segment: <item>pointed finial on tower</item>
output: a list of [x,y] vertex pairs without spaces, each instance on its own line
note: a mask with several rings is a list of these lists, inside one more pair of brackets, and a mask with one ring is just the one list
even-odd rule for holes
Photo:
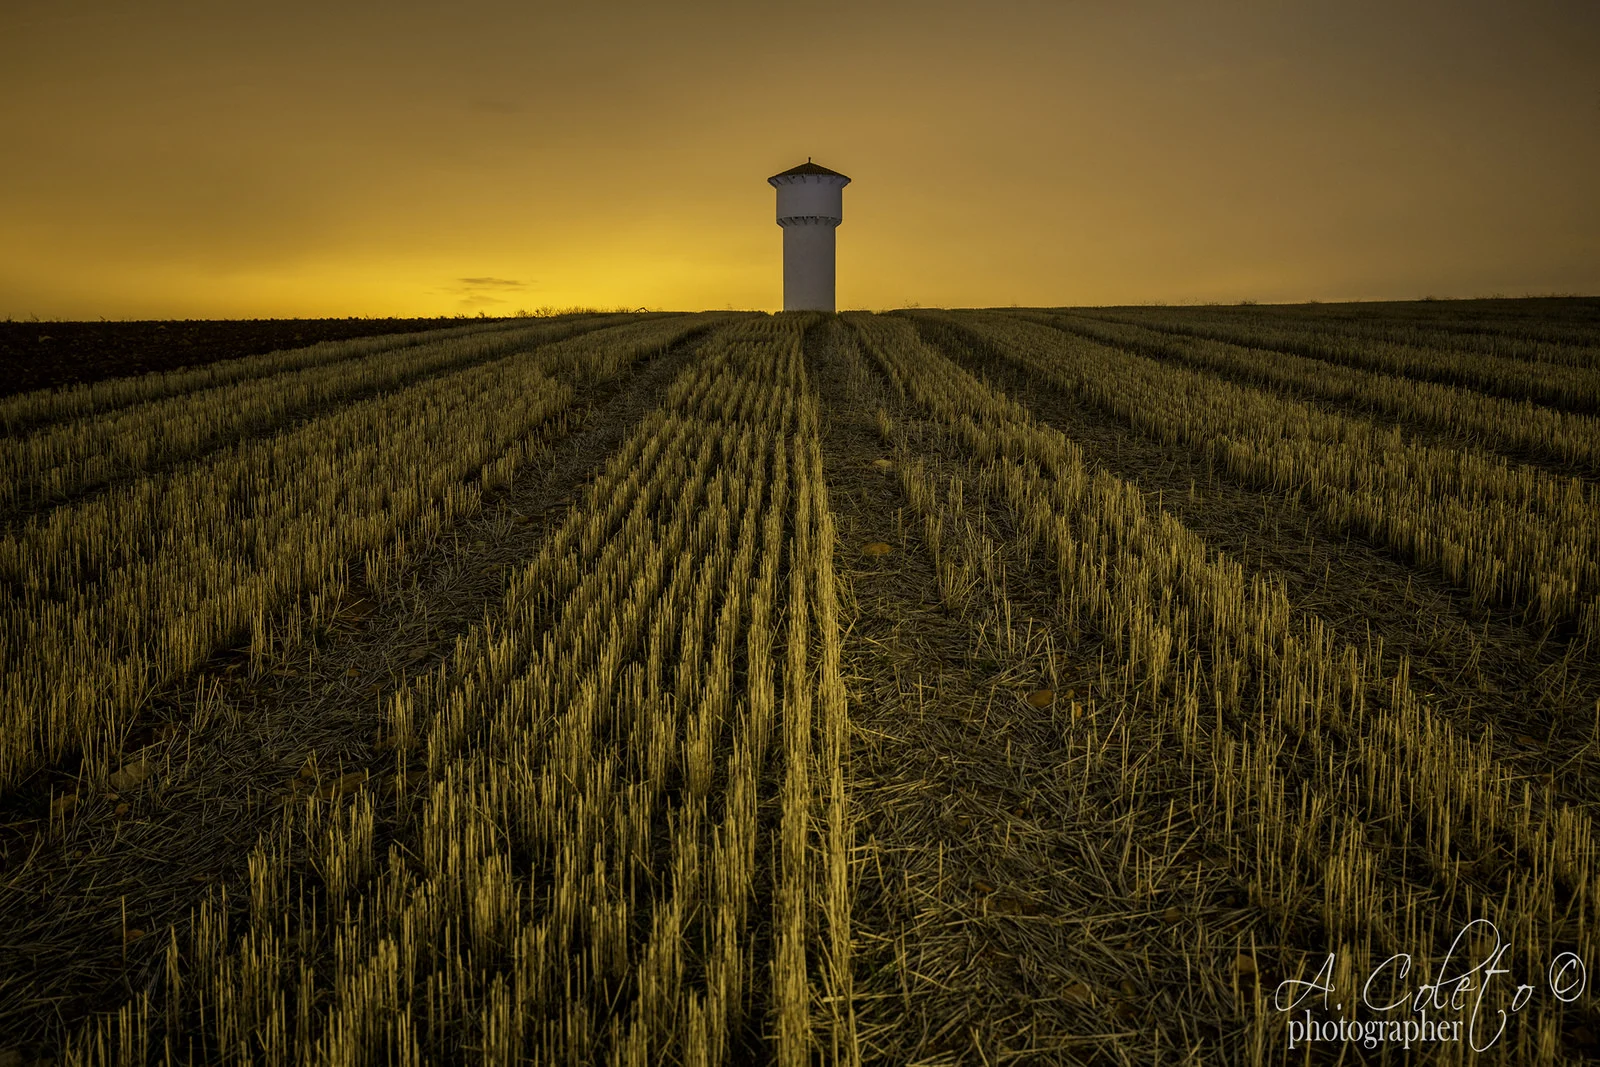
[[808,156],[807,162],[811,164],[812,158],[812,157]]

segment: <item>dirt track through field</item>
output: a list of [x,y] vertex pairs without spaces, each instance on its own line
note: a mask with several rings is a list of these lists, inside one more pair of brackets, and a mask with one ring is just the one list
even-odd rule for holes
[[[1008,559],[1005,584],[1015,642],[1008,649],[994,612],[1002,606],[979,595],[959,613],[944,606],[934,568],[894,473],[873,466],[890,453],[875,428],[879,406],[903,418],[904,409],[857,354],[840,349],[845,330],[808,337],[808,369],[824,400],[824,462],[840,536],[836,567],[846,588],[844,666],[851,704],[850,810],[857,819],[856,984],[864,1061],[882,1063],[1119,1062],[1130,1054],[1181,1062],[1199,1042],[1238,1037],[1237,1006],[1224,991],[1185,977],[1191,959],[1266,936],[1214,841],[1167,806],[1187,811],[1188,773],[1168,758],[1148,716],[1104,689],[1098,641],[1066,642],[1053,622],[1046,568]],[[1152,865],[1182,870],[1155,893],[1138,873]],[[1061,695],[1048,709],[1029,706],[1024,696],[1047,688]],[[862,546],[878,540],[892,546],[886,557],[862,557]],[[1073,720],[1072,701],[1096,708],[1092,717]]]
[[[159,978],[170,925],[184,932],[197,901],[216,885],[224,886],[235,909],[248,899],[246,857],[260,835],[282,819],[283,798],[321,789],[379,788],[377,840],[385,848],[402,816],[391,787],[392,755],[375,747],[384,701],[412,676],[432,668],[502,595],[503,574],[535,553],[589,479],[643,417],[657,406],[668,383],[692,360],[704,334],[690,337],[616,382],[583,391],[579,428],[561,438],[470,520],[445,531],[377,590],[353,582],[335,625],[291,661],[279,660],[264,678],[251,681],[243,655],[218,656],[181,690],[157,694],[140,718],[125,749],[149,760],[150,777],[116,798],[81,796],[63,834],[44,844],[42,813],[50,801],[76,788],[68,770],[48,772],[0,812],[0,864],[8,875],[0,893],[0,941],[20,959],[0,987],[0,1048],[16,1046],[27,1055],[57,1047],[69,1027],[92,1011],[112,1009]],[[364,785],[344,776],[370,774]]]
[[1476,736],[1492,721],[1498,760],[1533,781],[1553,774],[1558,798],[1600,813],[1600,665],[1556,637],[1546,639],[1515,622],[1509,613],[1474,607],[1466,595],[1437,576],[1402,563],[1385,551],[1327,528],[1320,518],[1283,495],[1247,488],[1209,469],[1205,457],[1146,438],[1119,420],[1070,396],[982,346],[919,321],[926,337],[956,362],[1028,407],[1038,419],[1076,441],[1088,462],[1159,496],[1151,504],[1168,510],[1220,552],[1284,579],[1293,604],[1321,616],[1342,640],[1363,647],[1369,634],[1381,639],[1388,664],[1406,654],[1421,691],[1431,693],[1436,706]]

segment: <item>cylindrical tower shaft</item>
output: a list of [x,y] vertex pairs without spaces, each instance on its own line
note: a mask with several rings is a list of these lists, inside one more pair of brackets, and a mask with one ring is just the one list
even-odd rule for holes
[[777,189],[777,222],[783,229],[783,262],[784,310],[835,310],[835,228],[842,222],[842,188],[851,181],[847,176],[815,164],[808,159],[806,163],[767,179]]
[[781,221],[783,228],[783,276],[784,310],[821,310],[831,312],[836,311],[836,229],[839,220],[799,218]]

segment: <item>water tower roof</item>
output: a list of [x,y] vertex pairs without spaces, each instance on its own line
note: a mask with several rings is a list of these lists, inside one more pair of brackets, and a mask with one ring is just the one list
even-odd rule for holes
[[828,176],[844,178],[848,182],[849,178],[841,173],[813,163],[808,158],[807,162],[773,176],[775,178],[799,175],[809,175]]

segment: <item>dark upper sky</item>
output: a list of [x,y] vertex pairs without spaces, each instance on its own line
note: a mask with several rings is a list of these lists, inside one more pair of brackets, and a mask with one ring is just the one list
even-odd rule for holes
[[1600,291],[1600,3],[1466,0],[900,2],[543,4],[538,2],[289,0],[253,5],[145,0],[10,0],[0,7],[0,316],[55,318],[503,313],[546,306],[781,307],[780,234],[766,177],[811,157],[851,176],[838,243],[839,307],[1382,298]]

